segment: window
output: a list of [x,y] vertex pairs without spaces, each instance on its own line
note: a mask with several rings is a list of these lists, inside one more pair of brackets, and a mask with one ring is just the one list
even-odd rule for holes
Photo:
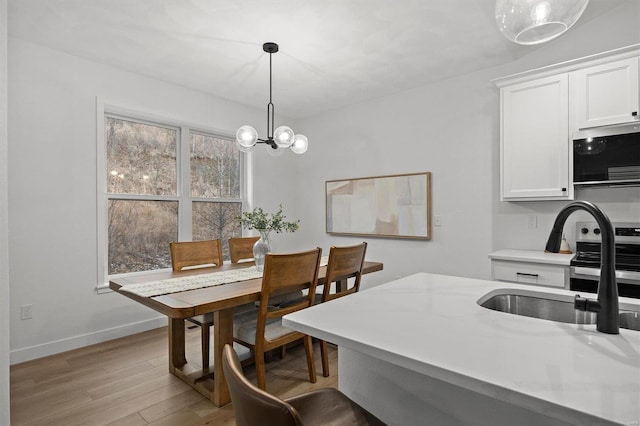
[[228,247],[228,238],[232,236],[241,236],[241,229],[236,220],[242,211],[240,176],[240,152],[235,146],[234,141],[210,135],[191,133],[190,138],[190,167],[192,207],[192,228],[193,240],[213,239],[222,238],[224,257],[229,260]]
[[167,268],[171,267],[169,242],[221,238],[226,259],[228,259],[228,238],[243,235],[236,219],[242,212],[244,191],[243,156],[235,147],[233,139],[222,135],[193,129],[189,126],[140,118],[133,114],[120,114],[103,111],[98,124],[103,127],[103,141],[99,136],[98,199],[99,222],[98,243],[99,263],[102,267],[99,289],[108,287],[108,276]]

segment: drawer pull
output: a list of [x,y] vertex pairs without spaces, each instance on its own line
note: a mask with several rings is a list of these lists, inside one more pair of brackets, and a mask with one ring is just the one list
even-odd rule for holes
[[539,275],[537,274],[525,273],[517,272],[516,275],[521,276],[531,277],[538,278]]

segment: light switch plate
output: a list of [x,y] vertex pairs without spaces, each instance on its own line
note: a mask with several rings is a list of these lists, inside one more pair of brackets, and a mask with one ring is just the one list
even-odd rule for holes
[[32,317],[32,306],[31,304],[27,304],[25,305],[21,305],[20,308],[20,312],[21,320],[31,319]]

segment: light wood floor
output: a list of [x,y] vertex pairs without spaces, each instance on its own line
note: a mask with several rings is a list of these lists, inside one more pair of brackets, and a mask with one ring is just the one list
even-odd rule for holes
[[[12,366],[10,372],[11,425],[127,425],[234,425],[232,404],[218,408],[184,383],[168,372],[167,329],[162,328]],[[316,384],[309,384],[303,345],[289,348],[283,361],[276,357],[266,364],[267,391],[281,397],[296,395],[316,388],[337,387],[337,351],[330,347],[330,360],[331,376],[325,379],[321,373],[319,347],[317,342],[314,346],[318,379]],[[200,359],[199,344],[199,329],[187,329],[187,358],[194,363]],[[255,384],[255,367],[245,367],[245,373]]]

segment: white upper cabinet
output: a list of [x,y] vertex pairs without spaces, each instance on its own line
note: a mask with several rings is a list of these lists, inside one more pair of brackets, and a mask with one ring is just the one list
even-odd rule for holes
[[594,66],[578,70],[571,73],[571,85],[573,109],[574,113],[572,129],[574,132],[584,129],[601,126],[627,123],[637,121],[640,101],[639,80],[639,61],[637,57],[626,59]]
[[572,199],[573,191],[569,183],[569,81],[568,73],[561,74],[507,86],[501,88],[501,200],[510,201],[545,200],[563,200]]

